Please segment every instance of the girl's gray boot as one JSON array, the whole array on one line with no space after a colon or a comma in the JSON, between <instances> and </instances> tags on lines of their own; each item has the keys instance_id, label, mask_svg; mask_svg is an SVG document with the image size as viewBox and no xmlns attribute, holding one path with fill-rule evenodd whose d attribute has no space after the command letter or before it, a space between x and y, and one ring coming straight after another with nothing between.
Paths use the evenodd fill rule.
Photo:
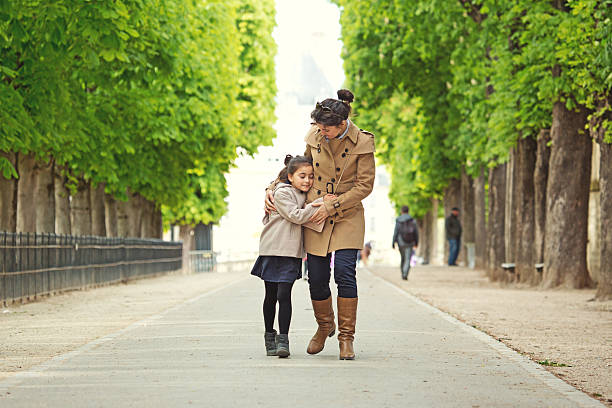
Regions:
<instances>
[{"instance_id":1,"label":"girl's gray boot","mask_svg":"<svg viewBox=\"0 0 612 408\"><path fill-rule=\"evenodd\" d=\"M274 332L265 332L264 336L266 352L267 356L276 356L277 354L277 335L275 330L272 331Z\"/></svg>"},{"instance_id":2,"label":"girl's gray boot","mask_svg":"<svg viewBox=\"0 0 612 408\"><path fill-rule=\"evenodd\" d=\"M289 346L289 341L288 334L279 334L278 336L277 355L281 358L285 358L289 356L290 355Z\"/></svg>"}]
</instances>

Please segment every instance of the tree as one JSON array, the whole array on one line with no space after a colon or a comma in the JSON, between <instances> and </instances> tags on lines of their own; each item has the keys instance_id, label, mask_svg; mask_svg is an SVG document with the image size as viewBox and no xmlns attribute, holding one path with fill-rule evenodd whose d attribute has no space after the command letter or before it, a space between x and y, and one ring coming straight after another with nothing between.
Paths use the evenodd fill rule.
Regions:
<instances>
[{"instance_id":1,"label":"tree","mask_svg":"<svg viewBox=\"0 0 612 408\"><path fill-rule=\"evenodd\" d=\"M466 168L465 180L478 179L484 166L489 168L489 186L475 186L476 191L489 191L488 262L492 278L501 278L498 264L503 260L497 251L504 233L504 211L512 215L508 227L516 234L508 249L516 249L517 270L522 279L535 285L539 280L533 264L545 257L544 285L580 287L588 283L586 267L586 214L584 204L588 198L584 176L589 172L589 141L585 130L591 111L594 118L604 118L610 105L597 102L609 97L612 78L610 56L610 0L539 1L461 0L447 2L418 0L371 2L337 0L341 6L347 82L357 95L360 120L379 136L379 155L392 170L391 198L397 204L408 199L420 211L425 211L428 199L439 197L449 181L458 177L460 168ZM549 167L545 134L552 126L552 153ZM503 180L505 164L514 148L515 154L509 170L510 180ZM567 165L571 160L582 164L579 175ZM524 246L536 238L547 250ZM476 214L477 219L483 220L483 198L476 198L481 214ZM539 136L538 167L534 168L536 140ZM505 211L506 186L513 205ZM602 133L609 134L608 122L601 120ZM560 237L562 231L575 231L570 238ZM564 210L559 209L569 201L573 204ZM466 197L471 198L471 191L465 190ZM544 222L547 238L542 234Z\"/></svg>"},{"instance_id":2,"label":"tree","mask_svg":"<svg viewBox=\"0 0 612 408\"><path fill-rule=\"evenodd\" d=\"M89 232L94 219L94 231L101 234L156 234L161 206L177 209L194 198L208 203L199 203L195 208L204 211L198 215L201 220L213 215L218 220L220 211L207 212L226 197L225 182L218 183L237 155L238 146L251 155L260 144L270 143L272 134L274 87L273 44L270 38L273 21L272 3L269 1L185 1L104 0L95 2L60 0L51 3L39 1L4 2L0 8L0 118L4 121L0 130L2 215L17 213L19 230L48 229L55 224L57 231ZM4 197L11 197L14 189L22 193L55 191L55 202L42 205L43 200L16 200L6 205ZM119 231L111 231L106 220L102 221L102 210L99 205L92 206L78 203L91 202L91 196L99 204L102 187L106 193L104 218L118 219ZM26 203L38 201L36 226L25 224L35 218L26 216ZM17 189L9 179L21 165L23 176ZM206 194L193 190L197 186L207 186ZM68 208L68 193L74 196L72 209ZM147 220L139 229L133 220ZM75 221L71 224L66 214L71 211Z\"/></svg>"}]
</instances>

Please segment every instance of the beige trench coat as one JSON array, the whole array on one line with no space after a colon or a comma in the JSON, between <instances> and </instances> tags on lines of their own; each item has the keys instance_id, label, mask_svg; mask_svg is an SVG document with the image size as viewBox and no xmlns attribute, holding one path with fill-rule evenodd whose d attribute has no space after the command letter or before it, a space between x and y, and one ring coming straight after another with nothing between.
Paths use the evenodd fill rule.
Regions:
<instances>
[{"instance_id":1,"label":"beige trench coat","mask_svg":"<svg viewBox=\"0 0 612 408\"><path fill-rule=\"evenodd\" d=\"M280 256L301 258L304 256L302 226L319 209L309 204L305 206L306 194L289 184L280 183L275 187L274 196L274 201L277 211L265 215L263 219L264 228L260 237L259 256Z\"/></svg>"},{"instance_id":2,"label":"beige trench coat","mask_svg":"<svg viewBox=\"0 0 612 408\"><path fill-rule=\"evenodd\" d=\"M375 174L375 143L373 134L359 129L356 125L350 122L347 134L341 141L335 155L317 127L313 125L305 137L306 145L305 155L312 157L314 169L314 183L307 195L306 203L310 203L330 192L336 194L339 198L324 202L330 216L326 219L322 233L304 227L304 245L306 252L314 255L323 256L340 249L363 249L365 228L364 211L361 201L369 195L373 189Z\"/></svg>"}]
</instances>

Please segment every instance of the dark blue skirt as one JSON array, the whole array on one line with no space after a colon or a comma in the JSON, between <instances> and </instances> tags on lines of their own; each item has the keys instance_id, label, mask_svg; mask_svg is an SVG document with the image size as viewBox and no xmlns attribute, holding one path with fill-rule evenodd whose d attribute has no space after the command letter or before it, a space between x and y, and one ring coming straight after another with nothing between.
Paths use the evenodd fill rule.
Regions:
<instances>
[{"instance_id":1,"label":"dark blue skirt","mask_svg":"<svg viewBox=\"0 0 612 408\"><path fill-rule=\"evenodd\" d=\"M287 283L292 283L301 276L301 259L293 257L271 256L259 256L256 261L251 271L251 274L259 277L263 280L268 282Z\"/></svg>"}]
</instances>

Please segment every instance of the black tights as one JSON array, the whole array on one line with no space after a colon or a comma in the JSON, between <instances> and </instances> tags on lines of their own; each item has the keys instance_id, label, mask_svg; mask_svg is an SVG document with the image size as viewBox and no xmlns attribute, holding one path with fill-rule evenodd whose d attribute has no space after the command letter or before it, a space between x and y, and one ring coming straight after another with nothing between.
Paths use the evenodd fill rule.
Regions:
<instances>
[{"instance_id":1,"label":"black tights","mask_svg":"<svg viewBox=\"0 0 612 408\"><path fill-rule=\"evenodd\" d=\"M269 282L265 281L265 296L263 306L263 311L265 327L265 332L273 332L274 321L275 317L277 300L279 305L278 322L279 320L279 330L280 334L288 334L292 312L291 298L291 294L293 283L285 283Z\"/></svg>"}]
</instances>

